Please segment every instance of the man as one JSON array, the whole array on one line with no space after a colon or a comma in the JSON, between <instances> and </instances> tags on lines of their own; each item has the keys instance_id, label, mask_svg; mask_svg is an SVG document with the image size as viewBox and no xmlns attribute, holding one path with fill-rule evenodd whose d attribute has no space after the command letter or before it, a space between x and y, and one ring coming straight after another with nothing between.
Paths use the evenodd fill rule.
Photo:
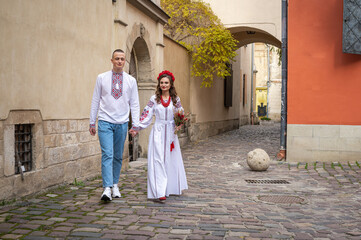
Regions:
<instances>
[{"instance_id":1,"label":"man","mask_svg":"<svg viewBox=\"0 0 361 240\"><path fill-rule=\"evenodd\" d=\"M98 114L98 133L100 145L102 153L101 162L101 168L104 191L100 199L104 201L110 201L114 198L121 198L118 185L122 163L124 144L128 130L129 113L131 112L133 128L137 129L139 125L139 99L136 79L123 71L126 60L124 51L120 49L116 49L112 55L111 61L113 65L112 70L99 74L97 78L92 100L91 104L90 121L89 133L94 136L96 133L95 122Z\"/></svg>"}]
</instances>

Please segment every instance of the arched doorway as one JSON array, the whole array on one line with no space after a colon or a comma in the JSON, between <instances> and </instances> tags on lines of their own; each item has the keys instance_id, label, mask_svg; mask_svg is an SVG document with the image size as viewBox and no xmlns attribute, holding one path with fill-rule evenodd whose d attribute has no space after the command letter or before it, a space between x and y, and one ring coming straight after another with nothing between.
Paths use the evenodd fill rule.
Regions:
<instances>
[{"instance_id":1,"label":"arched doorway","mask_svg":"<svg viewBox=\"0 0 361 240\"><path fill-rule=\"evenodd\" d=\"M138 90L140 101L140 105L141 111L146 103L143 99L149 99L149 94L142 86L144 82L148 82L151 78L152 73L151 72L151 60L148 48L146 43L144 39L139 36L135 41L131 49L129 65L129 74L136 78L138 86ZM144 149L144 144L140 144L140 134L134 138L129 134L128 138L129 140L129 161L134 161L138 158L143 155ZM131 115L129 118L130 119L128 127L129 129L132 125Z\"/></svg>"},{"instance_id":2,"label":"arched doorway","mask_svg":"<svg viewBox=\"0 0 361 240\"><path fill-rule=\"evenodd\" d=\"M269 119L270 117L273 121L280 122L281 100L281 67L278 63L278 58L280 55L281 42L273 35L261 29L248 26L233 26L228 29L234 38L238 40L239 54L242 55L240 62L240 78L241 99L240 120L241 125L250 123L253 124L258 123L261 118ZM245 120L249 118L249 121Z\"/></svg>"}]
</instances>

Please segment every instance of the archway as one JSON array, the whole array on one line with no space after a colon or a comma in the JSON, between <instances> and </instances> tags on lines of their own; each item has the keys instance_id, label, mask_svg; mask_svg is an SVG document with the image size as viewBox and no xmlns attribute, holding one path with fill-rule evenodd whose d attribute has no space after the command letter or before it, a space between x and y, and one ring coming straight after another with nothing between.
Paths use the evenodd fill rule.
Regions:
<instances>
[{"instance_id":1,"label":"archway","mask_svg":"<svg viewBox=\"0 0 361 240\"><path fill-rule=\"evenodd\" d=\"M151 67L151 60L149 52L146 41L142 38L138 37L135 41L132 48L131 48L129 64L129 74L136 78L138 86L138 91L140 98L140 107L142 108L145 104L144 99L149 99L149 94L147 90L141 86L150 81L151 81L151 74L152 76ZM140 144L139 135L134 138L129 134L128 138L129 140L129 160L134 161L142 155L144 151L144 144ZM129 126L129 129L132 125L131 115L128 128Z\"/></svg>"},{"instance_id":2,"label":"archway","mask_svg":"<svg viewBox=\"0 0 361 240\"><path fill-rule=\"evenodd\" d=\"M239 47L241 47L245 45L257 42L261 42L275 46L279 48L281 48L281 41L271 34L260 29L244 26L240 26L236 27L232 27L227 29L232 33L233 37L239 41L238 46Z\"/></svg>"},{"instance_id":3,"label":"archway","mask_svg":"<svg viewBox=\"0 0 361 240\"><path fill-rule=\"evenodd\" d=\"M281 101L281 67L278 63L278 56L280 56L281 41L271 34L261 29L248 26L235 26L227 29L232 33L234 38L238 40L239 53L247 56L241 58L240 75L238 78L241 79L240 87L241 89L241 95L240 124L253 124L257 123L260 117L266 117L278 122L280 121ZM250 98L250 104L245 104L247 96ZM249 123L246 119L250 119ZM241 63L248 62L248 64ZM248 91L250 95L247 94Z\"/></svg>"}]
</instances>

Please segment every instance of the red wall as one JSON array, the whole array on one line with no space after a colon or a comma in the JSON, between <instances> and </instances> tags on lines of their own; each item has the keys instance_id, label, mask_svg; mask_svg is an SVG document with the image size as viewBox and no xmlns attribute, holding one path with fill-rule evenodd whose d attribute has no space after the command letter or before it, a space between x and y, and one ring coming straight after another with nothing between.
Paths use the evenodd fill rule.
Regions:
<instances>
[{"instance_id":1,"label":"red wall","mask_svg":"<svg viewBox=\"0 0 361 240\"><path fill-rule=\"evenodd\" d=\"M288 115L287 120L288 124L315 124L338 125L361 125L361 55L342 53L343 1L339 0L289 0L288 43Z\"/></svg>"}]
</instances>

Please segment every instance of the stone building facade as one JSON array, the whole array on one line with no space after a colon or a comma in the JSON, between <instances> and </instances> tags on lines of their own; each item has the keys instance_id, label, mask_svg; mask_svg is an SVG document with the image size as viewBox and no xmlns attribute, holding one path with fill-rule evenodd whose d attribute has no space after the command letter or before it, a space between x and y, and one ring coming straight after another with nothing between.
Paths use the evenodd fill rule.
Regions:
<instances>
[{"instance_id":1,"label":"stone building facade","mask_svg":"<svg viewBox=\"0 0 361 240\"><path fill-rule=\"evenodd\" d=\"M68 0L62 1L34 0L28 1L16 0L12 1L0 0L0 34L7 37L1 39L0 48L3 55L0 61L0 147L0 200L24 196L60 184L78 181L100 176L101 153L97 136L91 136L88 131L89 123L90 105L97 75L111 69L110 55L114 49L119 48L125 50L127 61L124 70L137 78L141 110L145 106L156 87L158 73L165 69L172 71L176 77L175 84L185 110L191 114L191 123L180 135L180 141L184 144L190 140L194 141L239 127L240 105L240 83L235 77L232 90L233 106L224 107L224 102L219 100L224 98L224 79L217 79L213 88L201 88L201 79L193 78L190 74L191 58L186 49L163 35L163 27L169 17L160 9L160 0ZM140 132L138 137L126 141L123 159L123 170L127 169L129 158L146 157L150 128ZM234 67L234 75L239 77L240 67ZM238 55L235 66L240 66L240 55Z\"/></svg>"},{"instance_id":2,"label":"stone building facade","mask_svg":"<svg viewBox=\"0 0 361 240\"><path fill-rule=\"evenodd\" d=\"M114 49L119 48L125 50L127 58L126 71L137 77L141 103L143 107L155 88L155 76L163 67L163 26L169 18L159 7L159 1L127 0L109 0L49 1L45 0L31 1L16 0L12 1L1 0L0 19L0 33L3 37L0 46L3 55L0 61L0 103L0 199L19 197L59 184L82 180L100 175L100 149L98 139L88 134L90 105L97 74L111 69L110 55ZM126 169L129 153L127 143L124 154Z\"/></svg>"},{"instance_id":3,"label":"stone building facade","mask_svg":"<svg viewBox=\"0 0 361 240\"><path fill-rule=\"evenodd\" d=\"M277 53L277 48L273 46L262 43L255 43L254 46L254 60L256 72L255 74L256 98L256 111L258 111L261 101L265 107L266 112L263 115L267 116L274 121L279 122L281 118L281 83L282 79L281 74L281 65L279 57L281 57ZM258 118L260 115L258 112ZM262 99L263 95L265 97Z\"/></svg>"}]
</instances>

